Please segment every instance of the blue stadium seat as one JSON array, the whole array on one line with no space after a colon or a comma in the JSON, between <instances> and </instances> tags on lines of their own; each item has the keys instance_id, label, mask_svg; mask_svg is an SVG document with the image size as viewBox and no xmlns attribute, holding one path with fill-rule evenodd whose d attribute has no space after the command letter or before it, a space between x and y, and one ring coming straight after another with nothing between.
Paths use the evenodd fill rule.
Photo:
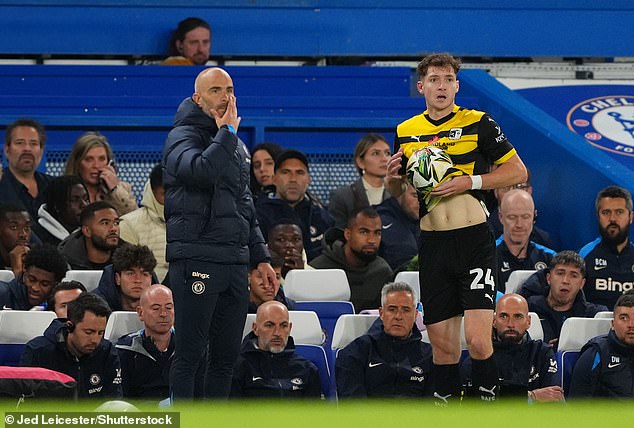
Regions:
<instances>
[{"instance_id":1,"label":"blue stadium seat","mask_svg":"<svg viewBox=\"0 0 634 428\"><path fill-rule=\"evenodd\" d=\"M591 338L608 333L611 327L611 319L605 318L590 318L572 317L567 319L563 324L558 343L558 350L556 354L561 380L561 385L566 396L569 392L569 388L575 363L579 357L581 349Z\"/></svg>"},{"instance_id":2,"label":"blue stadium seat","mask_svg":"<svg viewBox=\"0 0 634 428\"><path fill-rule=\"evenodd\" d=\"M54 312L50 311L28 311L4 310L0 312L0 366L18 366L25 344L30 340L43 334L46 329L56 317Z\"/></svg>"},{"instance_id":3,"label":"blue stadium seat","mask_svg":"<svg viewBox=\"0 0 634 428\"><path fill-rule=\"evenodd\" d=\"M322 392L327 399L333 397L334 388L331 383L331 372L326 353L323 347L318 345L302 344L296 344L296 353L313 362L318 367L322 388Z\"/></svg>"},{"instance_id":4,"label":"blue stadium seat","mask_svg":"<svg viewBox=\"0 0 634 428\"><path fill-rule=\"evenodd\" d=\"M335 328L337 321L341 315L355 313L353 304L348 301L298 301L296 303L295 310L308 311L314 311L318 317L322 328L325 334L325 341L324 345L325 349L330 349Z\"/></svg>"}]
</instances>

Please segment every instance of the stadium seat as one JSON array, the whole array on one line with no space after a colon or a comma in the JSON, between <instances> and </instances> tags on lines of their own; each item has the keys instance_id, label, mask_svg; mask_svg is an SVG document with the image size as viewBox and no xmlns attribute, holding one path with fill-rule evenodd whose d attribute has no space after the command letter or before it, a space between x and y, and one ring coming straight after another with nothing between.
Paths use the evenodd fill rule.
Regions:
<instances>
[{"instance_id":1,"label":"stadium seat","mask_svg":"<svg viewBox=\"0 0 634 428\"><path fill-rule=\"evenodd\" d=\"M613 311L598 311L594 316L594 318L605 318L612 319L614 318L614 314Z\"/></svg>"},{"instance_id":2,"label":"stadium seat","mask_svg":"<svg viewBox=\"0 0 634 428\"><path fill-rule=\"evenodd\" d=\"M302 301L346 301L350 299L350 287L345 272L340 269L321 269L309 270L295 269L288 272L283 286L285 295L293 300Z\"/></svg>"},{"instance_id":3,"label":"stadium seat","mask_svg":"<svg viewBox=\"0 0 634 428\"><path fill-rule=\"evenodd\" d=\"M305 344L321 346L325 340L325 336L316 313L312 311L289 311L289 319L292 324L291 335L296 344ZM243 331L243 338L252 330L252 326L256 318L256 314L247 314Z\"/></svg>"},{"instance_id":4,"label":"stadium seat","mask_svg":"<svg viewBox=\"0 0 634 428\"><path fill-rule=\"evenodd\" d=\"M533 340L543 340L544 335L543 334L543 330L542 326L541 321L537 313L533 312L529 312L529 316L531 317L531 325L528 330L529 334Z\"/></svg>"},{"instance_id":5,"label":"stadium seat","mask_svg":"<svg viewBox=\"0 0 634 428\"><path fill-rule=\"evenodd\" d=\"M410 285L414 289L416 301L420 303L420 294L419 271L402 271L397 274L394 281L397 282L404 282Z\"/></svg>"},{"instance_id":6,"label":"stadium seat","mask_svg":"<svg viewBox=\"0 0 634 428\"><path fill-rule=\"evenodd\" d=\"M558 342L558 350L556 355L559 366L562 386L566 395L569 393L569 387L573 369L576 362L579 357L581 349L591 338L608 333L611 327L611 319L605 318L590 318L573 317L566 319L563 325Z\"/></svg>"},{"instance_id":7,"label":"stadium seat","mask_svg":"<svg viewBox=\"0 0 634 428\"><path fill-rule=\"evenodd\" d=\"M119 338L127 334L138 331L144 328L144 326L137 313L133 311L113 311L107 321L104 337L114 343L116 343Z\"/></svg>"},{"instance_id":8,"label":"stadium seat","mask_svg":"<svg viewBox=\"0 0 634 428\"><path fill-rule=\"evenodd\" d=\"M513 293L517 293L521 288L524 282L533 274L538 271L534 270L516 270L511 273L505 287L505 294Z\"/></svg>"},{"instance_id":9,"label":"stadium seat","mask_svg":"<svg viewBox=\"0 0 634 428\"><path fill-rule=\"evenodd\" d=\"M309 344L296 344L296 353L313 362L318 367L322 388L322 392L325 398L333 397L334 389L331 384L331 372L326 353L323 347L321 346Z\"/></svg>"},{"instance_id":10,"label":"stadium seat","mask_svg":"<svg viewBox=\"0 0 634 428\"><path fill-rule=\"evenodd\" d=\"M347 314L340 317L337 322L334 330L331 348L334 350L342 349L355 339L367 332L369 328L378 317L378 315L370 314Z\"/></svg>"},{"instance_id":11,"label":"stadium seat","mask_svg":"<svg viewBox=\"0 0 634 428\"><path fill-rule=\"evenodd\" d=\"M348 301L298 301L295 306L295 310L306 311L314 311L318 317L325 334L325 341L323 346L327 349L330 349L336 323L340 316L344 314L353 314L355 313L353 304Z\"/></svg>"},{"instance_id":12,"label":"stadium seat","mask_svg":"<svg viewBox=\"0 0 634 428\"><path fill-rule=\"evenodd\" d=\"M7 282L8 282L12 281L15 277L13 271L5 269L1 270L0 271L0 281Z\"/></svg>"},{"instance_id":13,"label":"stadium seat","mask_svg":"<svg viewBox=\"0 0 634 428\"><path fill-rule=\"evenodd\" d=\"M19 365L19 361L26 343L30 340L43 334L46 329L56 317L55 313L51 311L27 311L5 310L0 312L0 366L15 366Z\"/></svg>"},{"instance_id":14,"label":"stadium seat","mask_svg":"<svg viewBox=\"0 0 634 428\"><path fill-rule=\"evenodd\" d=\"M86 287L87 291L94 291L98 285L103 272L100 270L69 270L63 280L74 280L82 283Z\"/></svg>"}]
</instances>

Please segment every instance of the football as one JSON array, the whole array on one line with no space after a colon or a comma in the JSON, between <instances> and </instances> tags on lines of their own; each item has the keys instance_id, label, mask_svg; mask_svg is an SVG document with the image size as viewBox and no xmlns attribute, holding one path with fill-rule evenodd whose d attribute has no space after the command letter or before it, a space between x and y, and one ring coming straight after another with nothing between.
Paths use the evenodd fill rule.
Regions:
<instances>
[{"instance_id":1,"label":"football","mask_svg":"<svg viewBox=\"0 0 634 428\"><path fill-rule=\"evenodd\" d=\"M408 180L418 192L424 194L429 192L439 184L441 183L446 173L453 165L451 158L442 150L436 147L428 146L413 152L407 163L406 174Z\"/></svg>"}]
</instances>

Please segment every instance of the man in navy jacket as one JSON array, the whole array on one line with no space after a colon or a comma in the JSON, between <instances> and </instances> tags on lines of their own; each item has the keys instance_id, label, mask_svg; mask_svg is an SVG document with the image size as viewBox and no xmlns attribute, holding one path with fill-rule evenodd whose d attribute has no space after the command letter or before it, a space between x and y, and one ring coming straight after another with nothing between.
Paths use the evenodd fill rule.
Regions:
<instances>
[{"instance_id":1,"label":"man in navy jacket","mask_svg":"<svg viewBox=\"0 0 634 428\"><path fill-rule=\"evenodd\" d=\"M248 303L247 275L249 265L255 265L266 281L278 281L269 263L270 257L256 219L252 196L249 189L250 161L246 147L236 134L241 119L238 115L232 79L227 72L219 68L207 68L196 77L194 94L182 102L177 111L173 127L166 140L163 155L166 231L167 235L166 258L170 265L168 282L174 294L176 335L171 390L175 399L191 399L194 394L195 374L201 364L207 364L204 351L209 347L209 364L206 380L206 396L216 398L227 398L230 391L233 366L238 355Z\"/></svg>"},{"instance_id":2,"label":"man in navy jacket","mask_svg":"<svg viewBox=\"0 0 634 428\"><path fill-rule=\"evenodd\" d=\"M90 398L121 397L121 370L119 358L113 344L103 338L108 317L111 312L105 301L100 297L92 293L83 293L67 305L68 319L55 319L41 337L36 337L27 343L20 362L21 366L41 367L61 372L73 377L77 381L79 397Z\"/></svg>"},{"instance_id":3,"label":"man in navy jacket","mask_svg":"<svg viewBox=\"0 0 634 428\"><path fill-rule=\"evenodd\" d=\"M290 335L292 326L287 308L282 303L272 300L262 304L258 308L255 322L252 330L244 339L240 356L237 362L232 384L231 397L241 398L321 398L321 384L317 367L311 362L303 357L296 354L293 339Z\"/></svg>"},{"instance_id":4,"label":"man in navy jacket","mask_svg":"<svg viewBox=\"0 0 634 428\"><path fill-rule=\"evenodd\" d=\"M430 345L421 341L421 333L415 326L417 312L414 291L408 284L400 282L386 284L383 288L381 295L382 306L379 310L382 325L375 323L367 334L359 337L339 352L335 365L338 398L369 398L408 397L412 398L431 397L433 386L429 378L432 365L432 353Z\"/></svg>"}]
</instances>

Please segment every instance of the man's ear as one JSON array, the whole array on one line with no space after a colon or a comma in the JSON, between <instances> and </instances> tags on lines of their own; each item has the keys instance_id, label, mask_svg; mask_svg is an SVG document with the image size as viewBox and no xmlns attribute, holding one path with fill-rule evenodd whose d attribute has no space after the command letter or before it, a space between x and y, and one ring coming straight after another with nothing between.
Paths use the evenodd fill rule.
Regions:
<instances>
[{"instance_id":1,"label":"man's ear","mask_svg":"<svg viewBox=\"0 0 634 428\"><path fill-rule=\"evenodd\" d=\"M192 100L198 105L199 105L200 98L200 94L198 92L194 92L192 96Z\"/></svg>"},{"instance_id":2,"label":"man's ear","mask_svg":"<svg viewBox=\"0 0 634 428\"><path fill-rule=\"evenodd\" d=\"M86 237L90 237L90 231L88 227L89 226L82 225L81 228L81 233Z\"/></svg>"},{"instance_id":3,"label":"man's ear","mask_svg":"<svg viewBox=\"0 0 634 428\"><path fill-rule=\"evenodd\" d=\"M140 305L139 304L136 308L137 315L140 320L143 321L143 313L142 309Z\"/></svg>"},{"instance_id":4,"label":"man's ear","mask_svg":"<svg viewBox=\"0 0 634 428\"><path fill-rule=\"evenodd\" d=\"M344 230L344 237L347 243L350 239L351 233L350 229L346 227Z\"/></svg>"},{"instance_id":5,"label":"man's ear","mask_svg":"<svg viewBox=\"0 0 634 428\"><path fill-rule=\"evenodd\" d=\"M121 283L121 278L120 273L115 272L114 275L115 285L118 287L120 287Z\"/></svg>"}]
</instances>

